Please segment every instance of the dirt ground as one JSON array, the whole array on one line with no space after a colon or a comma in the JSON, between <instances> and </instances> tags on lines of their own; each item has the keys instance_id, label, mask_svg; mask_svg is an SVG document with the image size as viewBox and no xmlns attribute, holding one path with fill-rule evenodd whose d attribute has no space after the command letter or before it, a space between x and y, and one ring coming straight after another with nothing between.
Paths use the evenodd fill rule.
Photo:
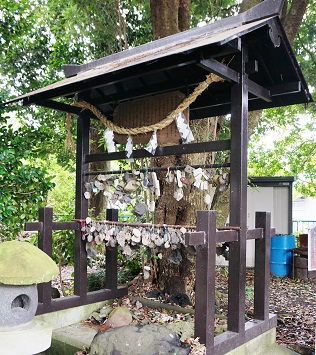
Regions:
<instances>
[{"instance_id":1,"label":"dirt ground","mask_svg":"<svg viewBox=\"0 0 316 355\"><path fill-rule=\"evenodd\" d=\"M277 314L277 343L285 346L301 354L314 354L315 350L316 297L316 283L297 279L270 277L270 313ZM225 317L227 310L227 270L224 268L219 268L216 275L217 303L217 313ZM175 311L168 315L165 310L161 314L156 310L149 312L146 309L146 314L142 314L142 308L138 306L137 310L138 318L154 322L159 321L160 323L173 321L171 319L181 320L182 315L175 315ZM251 320L253 309L253 271L248 269L247 273L246 296L246 315ZM153 287L148 284L143 284L138 280L137 284L130 286L130 295L144 297ZM67 293L72 284L72 267L67 267L62 270L64 283L64 287ZM215 326L225 329L225 318L215 319ZM60 290L60 282L57 280L52 284Z\"/></svg>"},{"instance_id":2,"label":"dirt ground","mask_svg":"<svg viewBox=\"0 0 316 355\"><path fill-rule=\"evenodd\" d=\"M278 315L277 334L277 342L283 344L301 354L315 354L315 334L316 312L316 284L312 282L297 279L283 278L277 278L271 277L270 298L270 312Z\"/></svg>"},{"instance_id":3,"label":"dirt ground","mask_svg":"<svg viewBox=\"0 0 316 355\"><path fill-rule=\"evenodd\" d=\"M281 344L301 354L314 354L315 350L315 334L316 312L316 283L311 282L298 279L292 279L287 277L279 278L270 276L270 300L269 304L270 313L277 314L277 343ZM253 281L254 275L252 270L247 270L246 303L247 316L251 318L253 307ZM217 289L226 294L227 290L226 286L227 280L227 275L220 269L217 275Z\"/></svg>"}]
</instances>

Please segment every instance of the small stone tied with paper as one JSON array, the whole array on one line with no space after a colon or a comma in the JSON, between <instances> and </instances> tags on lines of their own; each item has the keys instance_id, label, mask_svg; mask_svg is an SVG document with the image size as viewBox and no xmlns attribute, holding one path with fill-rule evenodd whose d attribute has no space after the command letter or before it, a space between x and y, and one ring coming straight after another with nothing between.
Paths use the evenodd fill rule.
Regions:
<instances>
[{"instance_id":1,"label":"small stone tied with paper","mask_svg":"<svg viewBox=\"0 0 316 355\"><path fill-rule=\"evenodd\" d=\"M113 208L125 210L128 205L133 206L133 213L139 221L146 215L148 211L155 212L155 201L160 195L160 186L161 182L158 180L156 172L140 171L134 168L131 172L126 172L120 175L112 175L98 174L94 180L85 183L86 190L83 196L87 199L91 199L92 194L103 193L108 199L108 203L107 208ZM179 202L184 196L184 189L188 189L191 192L198 190L204 192L204 203L210 208L217 186L221 191L225 191L229 185L229 174L212 168L197 168L187 165L183 170L166 168L166 174L164 179L166 183L173 186L174 192L173 197ZM139 194L145 192L147 197L146 202L140 202L138 198Z\"/></svg>"},{"instance_id":2,"label":"small stone tied with paper","mask_svg":"<svg viewBox=\"0 0 316 355\"><path fill-rule=\"evenodd\" d=\"M180 250L181 245L184 245L185 232L190 232L195 230L195 226L174 226L146 224L135 224L131 225L118 222L102 221L93 221L89 216L85 220L81 221L82 240L86 242L86 249L87 253L90 258L95 258L98 252L95 246L103 244L108 247L120 247L123 255L128 258L132 255L134 250L141 247L145 247L149 249L160 259L162 259L162 249L171 249L171 252L168 256L168 261L177 264L181 262L182 258ZM144 279L149 279L151 267L144 264L143 273Z\"/></svg>"},{"instance_id":3,"label":"small stone tied with paper","mask_svg":"<svg viewBox=\"0 0 316 355\"><path fill-rule=\"evenodd\" d=\"M197 86L192 93L179 104L175 110L170 113L160 122L147 126L132 128L126 128L115 125L113 122L109 121L103 113L96 107L89 103L84 101L73 103L73 105L81 108L90 110L103 124L106 128L104 133L104 137L107 149L109 153L115 152L114 132L119 134L128 135L126 146L126 155L128 159L132 156L133 148L133 135L135 135L152 132L152 135L145 149L153 155L154 155L158 145L157 140L157 130L160 130L170 125L174 121L175 121L183 143L191 143L194 139L193 135L188 123L187 124L184 118L183 111L188 108L190 104L194 102L199 95L208 88L209 85L215 82L224 81L224 79L212 73L206 75L206 79ZM70 138L70 132L68 129L67 142Z\"/></svg>"}]
</instances>

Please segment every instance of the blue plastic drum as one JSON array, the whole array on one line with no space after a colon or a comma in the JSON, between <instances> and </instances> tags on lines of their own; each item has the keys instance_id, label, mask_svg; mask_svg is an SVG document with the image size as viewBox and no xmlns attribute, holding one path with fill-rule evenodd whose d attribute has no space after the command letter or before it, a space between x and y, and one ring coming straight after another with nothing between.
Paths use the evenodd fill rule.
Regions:
<instances>
[{"instance_id":1,"label":"blue plastic drum","mask_svg":"<svg viewBox=\"0 0 316 355\"><path fill-rule=\"evenodd\" d=\"M271 238L271 246L270 267L270 271L273 276L279 277L283 277L291 275L293 258L293 253L292 249L294 249L296 245L295 244L296 239L294 235L277 235L272 237Z\"/></svg>"}]
</instances>

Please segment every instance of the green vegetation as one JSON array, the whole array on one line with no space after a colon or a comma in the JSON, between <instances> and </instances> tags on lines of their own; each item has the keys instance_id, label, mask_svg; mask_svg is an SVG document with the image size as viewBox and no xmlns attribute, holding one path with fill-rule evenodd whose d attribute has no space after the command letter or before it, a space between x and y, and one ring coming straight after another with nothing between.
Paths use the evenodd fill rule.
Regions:
<instances>
[{"instance_id":1,"label":"green vegetation","mask_svg":"<svg viewBox=\"0 0 316 355\"><path fill-rule=\"evenodd\" d=\"M63 64L80 64L152 40L150 8L150 1L124 0L94 1L71 0L67 2L39 0L3 0L0 4L0 41L2 49L0 56L0 91L1 101L54 82L63 77L61 69ZM74 154L65 150L64 146L66 134L64 113L32 107L23 108L16 104L1 110L0 149L0 231L2 239L15 237L23 227L25 221L37 220L38 207L52 204L57 220L73 219L74 197ZM315 105L311 104L307 111L302 105L265 111L262 119L251 140L249 174L254 175L294 175L297 181L295 187L298 192L306 196L316 196L315 143ZM294 44L295 51L305 76L309 83L315 83L316 31L315 27L316 13L315 8L310 0ZM191 2L191 27L196 26L200 23L207 23L217 18L229 16L239 11L239 0L215 1L197 0ZM66 232L57 232L55 236L56 246L54 259L65 263L72 259L73 236ZM263 138L271 133L275 132L276 140L269 146ZM9 113L10 119L21 128L15 129L8 125ZM288 1L289 6L298 4L299 0ZM73 134L77 126L73 121Z\"/></svg>"}]
</instances>

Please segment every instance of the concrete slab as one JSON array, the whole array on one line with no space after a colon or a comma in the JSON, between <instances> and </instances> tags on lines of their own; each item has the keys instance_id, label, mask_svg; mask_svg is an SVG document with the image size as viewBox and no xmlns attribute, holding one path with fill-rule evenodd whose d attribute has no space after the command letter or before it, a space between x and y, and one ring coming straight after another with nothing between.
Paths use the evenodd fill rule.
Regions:
<instances>
[{"instance_id":1,"label":"concrete slab","mask_svg":"<svg viewBox=\"0 0 316 355\"><path fill-rule=\"evenodd\" d=\"M276 328L273 328L246 343L231 351L226 354L229 355L247 355L251 354L262 355L293 355L298 354L283 346L278 345L275 340L276 338Z\"/></svg>"},{"instance_id":2,"label":"concrete slab","mask_svg":"<svg viewBox=\"0 0 316 355\"><path fill-rule=\"evenodd\" d=\"M88 349L97 331L95 329L84 323L78 323L73 325L54 330L52 337L52 345L45 353L45 355L73 355L76 351ZM299 354L275 343L275 328L272 329L243 345L227 353L227 355L247 355L251 354L262 355L295 355Z\"/></svg>"},{"instance_id":3,"label":"concrete slab","mask_svg":"<svg viewBox=\"0 0 316 355\"><path fill-rule=\"evenodd\" d=\"M92 312L100 308L108 302L101 302L93 304L74 308L34 317L40 320L44 320L50 324L53 328L51 347L45 351L45 355L73 355L76 351L80 351L88 349L97 331L86 323L80 322L84 319L87 319ZM276 329L273 328L254 339L226 354L228 355L247 355L251 354L262 355L295 355L296 353L282 346L277 345L275 341L276 337Z\"/></svg>"},{"instance_id":4,"label":"concrete slab","mask_svg":"<svg viewBox=\"0 0 316 355\"><path fill-rule=\"evenodd\" d=\"M73 355L77 351L81 350L82 351L88 349L94 337L97 332L95 329L84 323L78 323L72 325L57 329L54 330L52 336L52 342L51 347L44 353L47 355Z\"/></svg>"},{"instance_id":5,"label":"concrete slab","mask_svg":"<svg viewBox=\"0 0 316 355\"><path fill-rule=\"evenodd\" d=\"M52 329L57 329L73 324L78 323L83 320L88 318L91 313L95 310L101 309L104 305L108 303L107 301L103 302L99 302L91 304L75 307L59 311L57 311L36 316L35 319L46 322L51 325Z\"/></svg>"}]
</instances>

